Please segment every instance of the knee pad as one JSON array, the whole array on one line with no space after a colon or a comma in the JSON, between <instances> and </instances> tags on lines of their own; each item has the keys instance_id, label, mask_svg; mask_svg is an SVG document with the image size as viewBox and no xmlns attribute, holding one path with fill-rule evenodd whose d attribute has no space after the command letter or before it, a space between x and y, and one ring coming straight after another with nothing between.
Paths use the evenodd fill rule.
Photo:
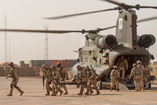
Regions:
<instances>
[{"instance_id":1,"label":"knee pad","mask_svg":"<svg viewBox=\"0 0 157 105\"><path fill-rule=\"evenodd\" d=\"M14 85L15 88L18 88L17 85Z\"/></svg>"},{"instance_id":2,"label":"knee pad","mask_svg":"<svg viewBox=\"0 0 157 105\"><path fill-rule=\"evenodd\" d=\"M13 88L13 84L12 85L11 83L10 88Z\"/></svg>"},{"instance_id":3,"label":"knee pad","mask_svg":"<svg viewBox=\"0 0 157 105\"><path fill-rule=\"evenodd\" d=\"M48 85L52 84L51 83L51 81L47 83L49 84Z\"/></svg>"}]
</instances>

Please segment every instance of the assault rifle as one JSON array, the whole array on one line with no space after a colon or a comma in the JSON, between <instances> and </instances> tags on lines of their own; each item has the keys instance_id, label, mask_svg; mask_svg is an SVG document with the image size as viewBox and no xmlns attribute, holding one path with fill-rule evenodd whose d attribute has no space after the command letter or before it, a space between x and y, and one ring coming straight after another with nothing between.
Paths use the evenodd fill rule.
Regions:
<instances>
[{"instance_id":1,"label":"assault rifle","mask_svg":"<svg viewBox=\"0 0 157 105\"><path fill-rule=\"evenodd\" d=\"M90 66L91 68L97 77L98 77L97 73L96 72L92 66L91 64Z\"/></svg>"},{"instance_id":2,"label":"assault rifle","mask_svg":"<svg viewBox=\"0 0 157 105\"><path fill-rule=\"evenodd\" d=\"M43 84L43 88L44 90L45 81L44 83L45 80L44 75L43 73L42 80Z\"/></svg>"}]
</instances>

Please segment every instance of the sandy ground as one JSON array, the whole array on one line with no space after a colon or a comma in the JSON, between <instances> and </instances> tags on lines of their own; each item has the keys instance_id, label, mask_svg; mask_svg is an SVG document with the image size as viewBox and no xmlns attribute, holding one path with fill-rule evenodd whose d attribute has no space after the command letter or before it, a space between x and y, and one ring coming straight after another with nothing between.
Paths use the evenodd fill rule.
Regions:
<instances>
[{"instance_id":1,"label":"sandy ground","mask_svg":"<svg viewBox=\"0 0 157 105\"><path fill-rule=\"evenodd\" d=\"M124 91L116 92L115 90L111 92L110 90L104 90L106 89L101 90L101 94L99 95L95 95L96 92L94 92L94 94L90 96L82 95L84 96L78 96L77 93L79 92L79 88L75 88L77 87L75 85L71 85L67 86L69 93L68 95L59 96L44 96L46 92L46 89L43 90L42 84L42 80L38 78L26 77L21 77L19 81L18 85L25 93L24 92L23 96L19 96L19 92L16 90L15 89L12 97L8 97L7 94L9 93L10 87L10 83L11 79L7 79L6 81L5 77L0 77L0 105L157 105L157 85L153 85L151 90L145 90L141 92L134 92L134 90Z\"/></svg>"}]
</instances>

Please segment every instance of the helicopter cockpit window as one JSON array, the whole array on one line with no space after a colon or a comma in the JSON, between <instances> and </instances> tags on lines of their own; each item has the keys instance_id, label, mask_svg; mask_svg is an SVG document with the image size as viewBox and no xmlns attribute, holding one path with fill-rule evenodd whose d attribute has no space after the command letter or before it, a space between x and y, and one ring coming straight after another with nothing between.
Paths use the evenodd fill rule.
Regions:
<instances>
[{"instance_id":1,"label":"helicopter cockpit window","mask_svg":"<svg viewBox=\"0 0 157 105\"><path fill-rule=\"evenodd\" d=\"M101 58L97 58L97 62L100 66L101 64Z\"/></svg>"}]
</instances>

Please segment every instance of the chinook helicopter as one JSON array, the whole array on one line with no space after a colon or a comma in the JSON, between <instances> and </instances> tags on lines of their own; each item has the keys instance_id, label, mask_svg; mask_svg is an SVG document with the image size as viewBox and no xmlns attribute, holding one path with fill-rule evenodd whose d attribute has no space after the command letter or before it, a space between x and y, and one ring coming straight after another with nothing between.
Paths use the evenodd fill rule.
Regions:
<instances>
[{"instance_id":1,"label":"chinook helicopter","mask_svg":"<svg viewBox=\"0 0 157 105\"><path fill-rule=\"evenodd\" d=\"M132 85L133 85L133 81L131 82L127 77L130 73L131 72L132 64L136 62L137 60L141 60L144 65L148 65L150 60L154 58L152 54L149 53L148 48L154 44L155 42L155 38L152 34L147 34L139 36L137 34L137 22L141 22L150 20L157 19L157 16L149 18L136 21L137 17L136 12L132 9L150 8L157 9L157 7L145 6L136 5L136 6L129 5L115 1L111 0L102 0L118 5L118 7L114 8L96 11L83 13L68 15L55 17L47 18L48 19L57 19L88 14L101 12L108 11L119 10L119 17L118 17L116 26L113 26L105 28L99 28L95 30L83 30L79 31L69 30L31 30L9 29L0 29L0 31L19 32L24 32L45 33L56 33L61 34L74 32L78 33L87 33L89 34L85 35L86 39L85 42L85 46L79 49L78 52L79 54L78 63L72 67L72 75L76 75L77 71L76 66L79 65L84 66L91 65L95 69L99 79L99 89L101 89L103 85L104 84L110 82L109 75L113 65L116 65L118 60L121 56L123 56L128 60L129 66L129 67L126 73L125 84L128 87ZM101 30L102 31L112 28L116 28L116 35L107 35L103 36L98 34ZM151 88L151 83L150 86Z\"/></svg>"}]
</instances>

